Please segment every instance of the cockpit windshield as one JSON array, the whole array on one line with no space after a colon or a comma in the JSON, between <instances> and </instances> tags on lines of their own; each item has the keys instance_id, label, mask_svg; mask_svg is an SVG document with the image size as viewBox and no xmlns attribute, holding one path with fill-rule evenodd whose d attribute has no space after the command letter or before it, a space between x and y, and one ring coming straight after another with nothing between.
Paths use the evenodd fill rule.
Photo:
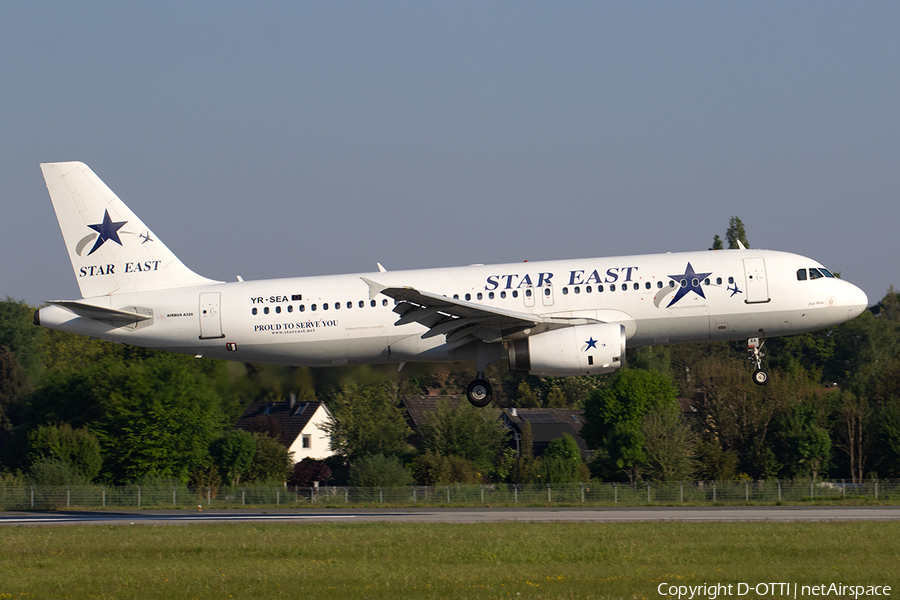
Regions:
<instances>
[{"instance_id":1,"label":"cockpit windshield","mask_svg":"<svg viewBox=\"0 0 900 600\"><path fill-rule=\"evenodd\" d=\"M810 280L822 278L835 278L835 276L828 270L822 267L815 267L807 269L803 268L797 271L797 279L800 281Z\"/></svg>"}]
</instances>

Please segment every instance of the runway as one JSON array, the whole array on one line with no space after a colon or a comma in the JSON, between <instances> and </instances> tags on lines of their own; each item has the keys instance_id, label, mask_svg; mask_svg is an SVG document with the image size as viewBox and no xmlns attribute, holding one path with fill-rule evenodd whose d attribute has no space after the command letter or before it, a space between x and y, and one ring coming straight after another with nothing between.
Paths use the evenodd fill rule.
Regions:
<instances>
[{"instance_id":1,"label":"runway","mask_svg":"<svg viewBox=\"0 0 900 600\"><path fill-rule=\"evenodd\" d=\"M157 510L110 512L102 511L10 512L0 513L0 526L17 526L83 524L109 525L114 524L175 525L180 524L256 522L297 523L305 522L314 523L336 522L351 523L378 522L433 523L544 522L751 522L900 521L900 507L768 507L718 507L578 508L489 508L375 509L215 510L196 512L181 510Z\"/></svg>"}]
</instances>

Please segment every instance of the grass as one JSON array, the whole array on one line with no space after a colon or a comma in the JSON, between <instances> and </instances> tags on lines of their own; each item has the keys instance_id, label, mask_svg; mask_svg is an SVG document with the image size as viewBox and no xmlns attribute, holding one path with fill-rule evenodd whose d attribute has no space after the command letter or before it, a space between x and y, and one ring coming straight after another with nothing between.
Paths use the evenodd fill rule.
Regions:
<instances>
[{"instance_id":1,"label":"grass","mask_svg":"<svg viewBox=\"0 0 900 600\"><path fill-rule=\"evenodd\" d=\"M656 592L658 584L687 585L786 582L813 585L833 583L893 586L893 592L900 590L897 562L900 551L900 522L834 523L587 523L397 524L242 524L167 526L107 526L7 527L0 530L0 598L107 598L112 599L199 598L347 598L663 598Z\"/></svg>"}]
</instances>

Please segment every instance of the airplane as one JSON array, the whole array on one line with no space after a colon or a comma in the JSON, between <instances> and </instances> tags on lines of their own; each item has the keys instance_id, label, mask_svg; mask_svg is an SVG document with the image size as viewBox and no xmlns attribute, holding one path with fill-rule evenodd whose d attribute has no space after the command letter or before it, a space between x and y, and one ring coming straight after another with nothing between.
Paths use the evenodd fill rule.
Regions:
<instances>
[{"instance_id":1,"label":"airplane","mask_svg":"<svg viewBox=\"0 0 900 600\"><path fill-rule=\"evenodd\" d=\"M744 249L670 253L398 271L379 270L373 273L225 282L208 279L192 271L81 161L40 164L81 293L82 299L53 301L35 312L35 324L120 343L192 355L247 362L313 367L366 364L475 361L476 377L465 390L469 401L480 408L490 403L494 394L485 374L487 366L507 358L511 369L541 376L572 376L610 373L624 366L626 347L713 341L747 340L753 382L762 386L769 381L761 350L766 338L826 328L855 318L868 306L867 294L810 258L786 252Z\"/></svg>"}]
</instances>

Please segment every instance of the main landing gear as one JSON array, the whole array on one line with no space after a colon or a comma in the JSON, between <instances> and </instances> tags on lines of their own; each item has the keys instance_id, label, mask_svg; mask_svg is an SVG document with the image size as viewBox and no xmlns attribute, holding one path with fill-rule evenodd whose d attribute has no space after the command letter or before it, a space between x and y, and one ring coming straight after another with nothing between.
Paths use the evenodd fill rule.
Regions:
<instances>
[{"instance_id":1,"label":"main landing gear","mask_svg":"<svg viewBox=\"0 0 900 600\"><path fill-rule=\"evenodd\" d=\"M491 386L483 372L476 372L476 379L467 386L466 393L467 398L472 405L479 408L487 406L492 401L492 390Z\"/></svg>"},{"instance_id":2,"label":"main landing gear","mask_svg":"<svg viewBox=\"0 0 900 600\"><path fill-rule=\"evenodd\" d=\"M769 379L769 375L768 371L762 368L762 360L765 355L761 350L765 340L760 341L760 338L748 338L748 350L750 354L749 360L754 364L754 370L752 375L752 379L755 384L762 386L767 384Z\"/></svg>"}]
</instances>

